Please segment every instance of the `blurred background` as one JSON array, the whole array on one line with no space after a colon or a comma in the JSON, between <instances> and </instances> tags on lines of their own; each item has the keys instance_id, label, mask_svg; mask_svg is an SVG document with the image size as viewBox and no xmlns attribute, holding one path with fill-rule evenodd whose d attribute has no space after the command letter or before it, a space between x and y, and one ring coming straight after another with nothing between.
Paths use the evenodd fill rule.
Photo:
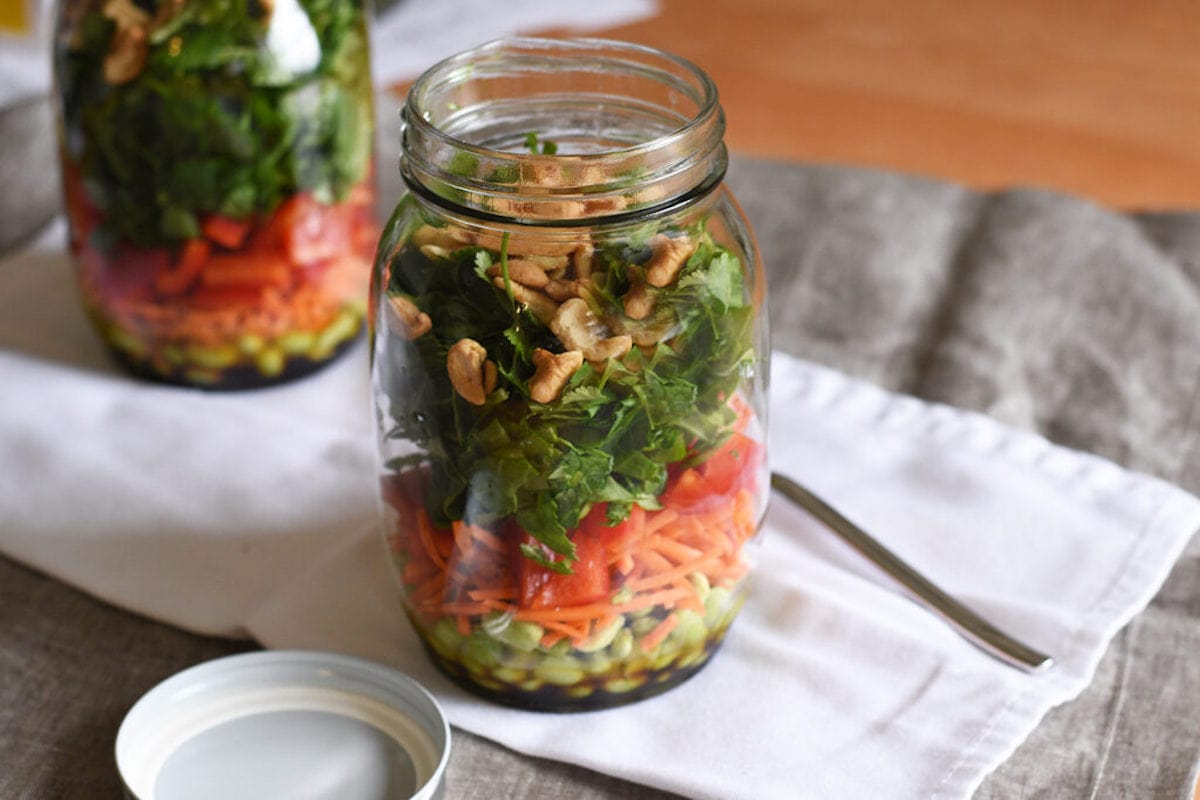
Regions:
<instances>
[{"instance_id":1,"label":"blurred background","mask_svg":"<svg viewBox=\"0 0 1200 800\"><path fill-rule=\"evenodd\" d=\"M1079 195L1119 208L1200 208L1200 5L1192 0L1013 0L1003 3L974 0L634 0L583 1L577 0L379 0L373 51L377 81L398 90L434 60L489 39L512 33L608 36L644 43L690 58L706 69L719 86L728 120L728 145L739 154L780 159L845 163L946 178L980 188L1031 184ZM50 0L0 0L0 106L49 90L45 44L49 34Z\"/></svg>"}]
</instances>

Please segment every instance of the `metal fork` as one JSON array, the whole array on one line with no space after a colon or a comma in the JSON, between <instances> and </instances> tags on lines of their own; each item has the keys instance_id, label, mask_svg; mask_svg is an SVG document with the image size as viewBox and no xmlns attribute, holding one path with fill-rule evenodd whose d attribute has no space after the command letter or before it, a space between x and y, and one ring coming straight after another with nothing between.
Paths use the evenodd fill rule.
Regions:
<instances>
[{"instance_id":1,"label":"metal fork","mask_svg":"<svg viewBox=\"0 0 1200 800\"><path fill-rule=\"evenodd\" d=\"M1042 672L1053 666L1053 659L1003 632L939 588L878 541L849 520L823 500L788 477L778 473L772 473L772 487L800 506L875 564L898 581L965 638L984 652L1010 666L1032 673Z\"/></svg>"}]
</instances>

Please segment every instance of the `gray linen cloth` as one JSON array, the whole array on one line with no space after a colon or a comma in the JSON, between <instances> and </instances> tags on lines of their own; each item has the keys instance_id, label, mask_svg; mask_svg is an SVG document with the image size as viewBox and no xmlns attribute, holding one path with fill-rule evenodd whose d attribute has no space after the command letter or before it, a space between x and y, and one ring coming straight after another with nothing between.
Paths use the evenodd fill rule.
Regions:
<instances>
[{"instance_id":1,"label":"gray linen cloth","mask_svg":"<svg viewBox=\"0 0 1200 800\"><path fill-rule=\"evenodd\" d=\"M728 179L756 229L768 270L774 346L898 391L988 413L1006 422L1200 491L1194 399L1200 370L1200 214L1119 214L1076 199L1037 190L979 194L951 184L866 170L734 159ZM0 557L0 798L100 798L120 795L111 746L122 715L141 693L180 668L254 645L200 637L127 614ZM1200 736L1200 541L1192 541L1156 601L1116 637L1091 686L1075 701L1051 712L1027 742L980 789L976 798L1188 798ZM567 765L530 758L458 730L448 776L448 798L665 798L669 795ZM21 241L56 212L49 115L35 103L15 118L0 112L0 173L5 181L0 247ZM395 161L381 160L385 183Z\"/></svg>"}]
</instances>

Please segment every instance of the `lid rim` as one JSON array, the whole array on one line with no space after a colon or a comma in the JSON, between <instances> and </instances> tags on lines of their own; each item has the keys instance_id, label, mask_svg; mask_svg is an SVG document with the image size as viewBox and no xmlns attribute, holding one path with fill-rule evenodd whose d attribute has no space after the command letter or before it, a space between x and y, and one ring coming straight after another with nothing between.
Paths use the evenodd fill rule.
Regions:
<instances>
[{"instance_id":1,"label":"lid rim","mask_svg":"<svg viewBox=\"0 0 1200 800\"><path fill-rule=\"evenodd\" d=\"M167 759L150 768L153 774L145 778L146 767L134 761L129 749L157 731L153 716L178 710L176 706L193 702L203 707L205 699L219 709L219 700L238 694L237 677L247 672L253 677L241 690L250 692L276 690L285 695L289 688L301 694L308 689L327 698L340 693L352 701L356 698L377 704L395 714L395 719L409 722L428 737L430 772L410 796L410 800L429 800L440 796L451 749L451 732L449 722L433 695L415 679L385 664L339 653L310 650L264 650L222 657L194 665L167 677L143 694L127 711L120 724L113 745L113 757L125 796L134 800L149 800L150 795L139 795L138 790L153 792L153 786L140 785L158 778L157 771ZM167 758L192 738L225 722L280 710L291 710L286 703L278 709L248 709L246 713L218 720L167 748ZM349 704L345 713L336 709L307 709L302 706L293 710L321 710L355 719L389 737L406 753L413 754L407 744L390 732L353 711ZM279 686L272 686L268 675L273 670L281 671Z\"/></svg>"}]
</instances>

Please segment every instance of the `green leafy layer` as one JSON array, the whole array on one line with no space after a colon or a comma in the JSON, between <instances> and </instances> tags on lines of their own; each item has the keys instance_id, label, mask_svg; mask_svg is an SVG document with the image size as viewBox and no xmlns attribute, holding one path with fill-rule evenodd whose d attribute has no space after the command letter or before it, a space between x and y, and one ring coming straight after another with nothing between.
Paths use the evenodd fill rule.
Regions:
<instances>
[{"instance_id":1,"label":"green leafy layer","mask_svg":"<svg viewBox=\"0 0 1200 800\"><path fill-rule=\"evenodd\" d=\"M726 401L737 391L745 365L755 358L752 341L753 313L739 260L698 225L687 232L699 244L674 285L658 292L655 318L646 324L670 324L670 336L647 353L635 347L622 360L610 360L601 368L584 362L556 401L543 405L528 398L536 347L560 353L564 347L538 319L493 284L483 271L503 255L472 246L432 259L414 247L403 247L391 265L389 294L404 294L432 318L432 331L413 342L397 341L391 357L380 366L385 388L411 410L389 434L413 441L429 454L392 463L395 469L429 461L432 487L427 506L436 524L461 519L486 526L508 517L561 558L550 560L536 548L526 548L526 555L564 570L575 551L568 535L595 503L607 503L610 523L621 521L634 504L657 509L671 469L702 459L729 435L735 415ZM596 316L638 325L622 315L620 299L629 287L627 274L650 257L649 230L622 243L603 245L596 253L598 273L607 277L596 288ZM482 407L469 404L453 390L446 372L447 350L462 337L481 342L498 368L500 382Z\"/></svg>"},{"instance_id":2,"label":"green leafy layer","mask_svg":"<svg viewBox=\"0 0 1200 800\"><path fill-rule=\"evenodd\" d=\"M339 200L366 175L371 155L373 115L362 0L299 0L321 45L317 68L299 75L290 73L264 42L268 17L261 2L241 0L143 0L138 4L152 16L146 65L127 84L107 84L102 67L117 28L96 6L80 19L75 37L57 53L68 152L78 163L92 199L101 207L109 234L142 246L169 244L197 235L200 215L214 212L237 218L269 212L290 195L305 190L325 202Z\"/></svg>"}]
</instances>

